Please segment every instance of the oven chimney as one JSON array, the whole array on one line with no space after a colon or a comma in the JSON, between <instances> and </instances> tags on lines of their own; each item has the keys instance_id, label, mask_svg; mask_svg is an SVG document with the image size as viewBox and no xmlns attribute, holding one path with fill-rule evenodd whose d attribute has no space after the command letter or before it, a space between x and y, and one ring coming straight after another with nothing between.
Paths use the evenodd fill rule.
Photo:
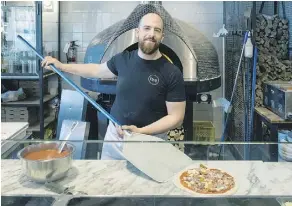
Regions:
<instances>
[{"instance_id":1,"label":"oven chimney","mask_svg":"<svg viewBox=\"0 0 292 206\"><path fill-rule=\"evenodd\" d=\"M141 1L141 4L151 4L158 5L162 5L162 1Z\"/></svg>"}]
</instances>

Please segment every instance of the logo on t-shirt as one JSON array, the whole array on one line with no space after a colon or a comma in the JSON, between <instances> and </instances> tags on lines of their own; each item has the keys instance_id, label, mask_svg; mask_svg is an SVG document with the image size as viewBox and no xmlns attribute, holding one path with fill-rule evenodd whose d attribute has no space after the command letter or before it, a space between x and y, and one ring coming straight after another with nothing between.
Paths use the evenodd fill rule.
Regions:
<instances>
[{"instance_id":1,"label":"logo on t-shirt","mask_svg":"<svg viewBox=\"0 0 292 206\"><path fill-rule=\"evenodd\" d=\"M157 85L159 82L159 78L155 75L150 75L148 78L149 83L153 85Z\"/></svg>"}]
</instances>

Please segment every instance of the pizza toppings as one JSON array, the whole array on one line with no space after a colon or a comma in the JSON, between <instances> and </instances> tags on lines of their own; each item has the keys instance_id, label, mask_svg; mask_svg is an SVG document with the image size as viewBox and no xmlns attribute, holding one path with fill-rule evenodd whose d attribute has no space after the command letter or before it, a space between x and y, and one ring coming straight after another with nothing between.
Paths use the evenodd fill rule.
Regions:
<instances>
[{"instance_id":1,"label":"pizza toppings","mask_svg":"<svg viewBox=\"0 0 292 206\"><path fill-rule=\"evenodd\" d=\"M222 171L217 169L210 169L205 166L201 164L199 168L190 169L183 173L180 177L180 183L185 187L192 191L205 194L215 194L224 193L231 189L235 186L234 178L225 172Z\"/></svg>"}]
</instances>

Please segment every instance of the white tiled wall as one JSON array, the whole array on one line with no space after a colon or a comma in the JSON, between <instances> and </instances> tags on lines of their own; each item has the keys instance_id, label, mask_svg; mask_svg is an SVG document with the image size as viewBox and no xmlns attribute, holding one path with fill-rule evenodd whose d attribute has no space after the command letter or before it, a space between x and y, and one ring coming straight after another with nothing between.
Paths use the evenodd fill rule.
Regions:
<instances>
[{"instance_id":1,"label":"white tiled wall","mask_svg":"<svg viewBox=\"0 0 292 206\"><path fill-rule=\"evenodd\" d=\"M83 62L84 55L88 44L96 34L121 19L125 19L139 3L138 1L108 2L84 2L63 1L60 5L61 17L61 49L69 40L79 40L78 63ZM163 1L162 4L167 11L174 17L189 23L202 32L214 45L218 53L220 65L221 70L222 68L222 40L217 38L213 38L213 33L217 33L223 24L223 2L195 2ZM216 127L216 138L220 137L222 125L222 111L219 109L213 109L210 105L194 104L194 120L201 120L212 121ZM215 99L222 96L222 90L220 88L212 92L213 99ZM65 62L65 55L61 54L61 60ZM78 84L79 80L79 77L72 77ZM67 88L64 84L63 88Z\"/></svg>"},{"instance_id":2,"label":"white tiled wall","mask_svg":"<svg viewBox=\"0 0 292 206\"><path fill-rule=\"evenodd\" d=\"M47 53L45 52L58 51L58 29L59 23L58 21L59 5L57 1L52 1L53 6L53 10L47 11L43 9L42 24L43 37L44 47L45 47L44 55L47 55Z\"/></svg>"},{"instance_id":3,"label":"white tiled wall","mask_svg":"<svg viewBox=\"0 0 292 206\"><path fill-rule=\"evenodd\" d=\"M82 63L84 59L86 49L88 45L94 37L100 32L118 21L127 17L130 13L139 3L138 1L124 2L115 2L95 1L89 2L84 1L80 2L76 1L60 1L61 23L61 49L63 49L66 43L73 40L78 40L77 44L81 47L78 48L77 61L78 63ZM68 75L71 78L78 84L80 84L80 78L76 76ZM61 51L61 61L66 62L65 54ZM65 83L61 86L66 89L72 89Z\"/></svg>"},{"instance_id":4,"label":"white tiled wall","mask_svg":"<svg viewBox=\"0 0 292 206\"><path fill-rule=\"evenodd\" d=\"M58 17L59 9L59 5L57 1L52 1L53 6L53 10L47 11L43 9L42 23L43 39L43 44L44 48L43 52L44 56L49 55L57 55L58 47L58 31L59 21ZM58 87L58 76L54 75L48 78L48 84L49 88L52 88L57 89ZM47 52L51 52L54 51L54 53L49 53Z\"/></svg>"},{"instance_id":5,"label":"white tiled wall","mask_svg":"<svg viewBox=\"0 0 292 206\"><path fill-rule=\"evenodd\" d=\"M78 40L77 44L81 45L80 46L77 59L79 63L83 62L84 56L87 46L94 36L103 30L119 20L127 17L133 9L137 6L139 2L131 1L133 2L94 2L96 1L88 2L77 2L71 1L65 2L61 2L60 8L61 14L61 48L63 48L68 41L74 40ZM66 61L64 53L61 56L61 61Z\"/></svg>"}]
</instances>

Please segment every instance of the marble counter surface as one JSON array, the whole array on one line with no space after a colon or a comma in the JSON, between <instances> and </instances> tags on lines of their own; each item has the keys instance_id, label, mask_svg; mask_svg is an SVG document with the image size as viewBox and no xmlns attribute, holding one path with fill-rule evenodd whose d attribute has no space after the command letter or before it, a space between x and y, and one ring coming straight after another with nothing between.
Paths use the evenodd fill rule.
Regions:
<instances>
[{"instance_id":1,"label":"marble counter surface","mask_svg":"<svg viewBox=\"0 0 292 206\"><path fill-rule=\"evenodd\" d=\"M28 123L26 122L1 122L1 140L4 140L12 138L18 134L20 132L25 131L28 127Z\"/></svg>"},{"instance_id":2,"label":"marble counter surface","mask_svg":"<svg viewBox=\"0 0 292 206\"><path fill-rule=\"evenodd\" d=\"M17 144L17 141L14 140L21 140L27 138L26 131L28 128L29 124L26 122L1 122L1 155L2 155L9 150L15 145Z\"/></svg>"},{"instance_id":3,"label":"marble counter surface","mask_svg":"<svg viewBox=\"0 0 292 206\"><path fill-rule=\"evenodd\" d=\"M147 196L151 195L164 196L190 196L190 194L183 191L176 187L172 181L164 183L158 183L150 179L128 162L126 161L121 161L81 160L73 160L73 166L66 177L58 182L65 186L75 186L74 191L86 192L90 196ZM234 195L239 196L292 196L292 164L287 162L279 163L266 163L259 161L194 161L194 164L203 163L210 167L220 168L233 175L240 186ZM20 160L1 160L1 195L56 195L56 193L49 191L44 185L34 183L21 173L21 164Z\"/></svg>"}]
</instances>

